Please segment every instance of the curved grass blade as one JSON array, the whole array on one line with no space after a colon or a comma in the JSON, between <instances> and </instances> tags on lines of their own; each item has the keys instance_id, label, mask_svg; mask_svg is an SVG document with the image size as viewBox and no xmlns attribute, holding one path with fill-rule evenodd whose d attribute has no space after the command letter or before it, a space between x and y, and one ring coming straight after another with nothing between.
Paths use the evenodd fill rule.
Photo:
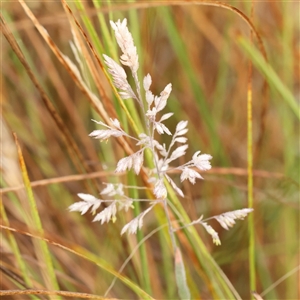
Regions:
<instances>
[{"instance_id":1,"label":"curved grass blade","mask_svg":"<svg viewBox=\"0 0 300 300\"><path fill-rule=\"evenodd\" d=\"M51 240L45 237L40 236L39 234L35 234L24 231L18 230L11 227L5 226L0 224L0 228L14 232L34 238L58 247L76 255L93 263L102 269L113 275L119 279L133 291L142 299L154 299L144 291L138 286L126 277L120 274L109 266L106 260L102 259L98 256L81 247L76 245L71 246L66 246L59 243Z\"/></svg>"},{"instance_id":2,"label":"curved grass blade","mask_svg":"<svg viewBox=\"0 0 300 300\"><path fill-rule=\"evenodd\" d=\"M238 42L244 51L252 61L253 63L263 75L266 79L270 86L280 94L282 98L285 102L291 109L300 121L300 108L291 92L284 84L274 70L271 65L267 63L259 51L254 46L249 43L249 41L242 37L238 37Z\"/></svg>"}]
</instances>

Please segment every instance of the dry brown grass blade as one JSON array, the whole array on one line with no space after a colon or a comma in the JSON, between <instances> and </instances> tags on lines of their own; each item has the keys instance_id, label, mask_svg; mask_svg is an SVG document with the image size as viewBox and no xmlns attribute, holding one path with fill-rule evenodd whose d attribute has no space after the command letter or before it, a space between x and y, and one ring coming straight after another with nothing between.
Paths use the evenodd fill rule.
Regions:
<instances>
[{"instance_id":1,"label":"dry brown grass blade","mask_svg":"<svg viewBox=\"0 0 300 300\"><path fill-rule=\"evenodd\" d=\"M268 84L266 80L264 80L262 89L263 99L261 106L260 119L260 129L256 143L254 147L254 152L253 150L254 156L254 164L259 158L260 150L262 146L264 135L266 128L267 115L269 104L269 89Z\"/></svg>"},{"instance_id":2,"label":"dry brown grass blade","mask_svg":"<svg viewBox=\"0 0 300 300\"><path fill-rule=\"evenodd\" d=\"M6 276L10 278L16 282L21 286L27 289L29 288L26 284L22 277L23 276L21 276L5 266L5 261L4 263L1 259L0 270L0 272L4 273ZM1 292L0 290L0 294L1 296Z\"/></svg>"},{"instance_id":3,"label":"dry brown grass blade","mask_svg":"<svg viewBox=\"0 0 300 300\"><path fill-rule=\"evenodd\" d=\"M1 13L0 17L1 19L1 29L5 37L11 46L13 50L23 65L27 73L35 86L39 92L44 103L46 107L53 119L58 128L58 129L62 136L68 152L75 166L79 173L83 172L82 171L82 165L86 171L90 170L89 166L85 163L83 158L75 142L72 138L72 136L65 126L63 121L58 114L55 109L51 101L33 73L22 52L18 45L13 36L6 25L6 23Z\"/></svg>"},{"instance_id":4,"label":"dry brown grass blade","mask_svg":"<svg viewBox=\"0 0 300 300\"><path fill-rule=\"evenodd\" d=\"M80 73L78 69L74 63L66 56L61 52L49 35L43 26L42 26L36 18L23 0L19 0L24 10L48 45L58 59L66 69L71 76L74 81L80 89L87 97L93 107L97 112L103 119L107 124L111 124L110 118L107 113L106 109L104 108L102 103L95 94L92 93L81 77ZM74 19L76 24L80 30L93 53L100 67L104 70L104 67L101 62L88 38L86 34L83 30L78 22ZM117 140L121 143L121 145L128 154L132 154L133 152L131 148L125 140L125 139L121 137ZM100 89L103 93L102 85ZM68 11L71 11L68 6ZM102 96L106 97L104 94Z\"/></svg>"},{"instance_id":5,"label":"dry brown grass blade","mask_svg":"<svg viewBox=\"0 0 300 300\"><path fill-rule=\"evenodd\" d=\"M99 172L94 172L86 174L72 175L62 176L54 178L39 180L35 181L31 181L31 188L42 186L53 184L68 182L79 181L87 180L88 179L105 177L114 175L115 176L122 176L126 173L120 173L116 174L113 172L101 171L97 171ZM208 174L226 175L243 176L247 176L247 169L241 168L213 168L205 172ZM253 170L254 177L265 178L282 179L289 180L284 174L280 173L270 172L262 170ZM24 185L19 185L17 186L9 187L0 189L0 194L3 194L24 189ZM173 170L167 174L180 174L180 170ZM292 183L297 184L296 181Z\"/></svg>"},{"instance_id":6,"label":"dry brown grass blade","mask_svg":"<svg viewBox=\"0 0 300 300\"><path fill-rule=\"evenodd\" d=\"M94 172L86 174L71 175L56 177L57 178L46 179L35 181L31 181L31 186L32 188L40 186L44 186L48 185L53 184L68 182L81 181L85 180L90 179L105 177L114 175L115 176L121 176L124 174L122 173L115 174L114 172L98 171L99 172ZM4 194L8 192L22 190L20 189L24 189L24 185L22 185L21 184L17 186L4 188L0 189L0 194Z\"/></svg>"},{"instance_id":7,"label":"dry brown grass blade","mask_svg":"<svg viewBox=\"0 0 300 300\"><path fill-rule=\"evenodd\" d=\"M63 6L66 12L75 42L75 46L77 44L88 66L92 76L93 76L94 82L98 90L101 99L107 111L108 115L112 118L116 118L116 111L108 97L105 91L99 75L99 70L97 70L93 61L83 42L78 30L81 32L86 42L91 50L101 69L104 71L105 69L95 51L86 34L83 30L81 26L74 16L72 12L69 7L67 7L63 2Z\"/></svg>"},{"instance_id":8,"label":"dry brown grass blade","mask_svg":"<svg viewBox=\"0 0 300 300\"><path fill-rule=\"evenodd\" d=\"M108 74L101 61L97 53L89 39L87 35L78 21L74 15L72 11L68 5L65 0L61 0L62 3L66 12L71 16L78 28L85 40L93 54L98 64L98 65L102 70L110 84L111 88L113 89L114 93L117 98L119 104L122 108L126 115L129 122L136 133L137 134L139 134L137 127L125 105L123 100L120 96L116 88L110 79ZM125 141L122 136L120 139L123 144L123 148L127 146ZM109 121L105 121L109 124L110 124L110 119Z\"/></svg>"},{"instance_id":9,"label":"dry brown grass blade","mask_svg":"<svg viewBox=\"0 0 300 300\"><path fill-rule=\"evenodd\" d=\"M40 24L23 0L19 0L19 1L26 13L32 21L37 29L45 40L53 52L56 56L72 77L74 81L80 89L87 97L90 101L94 108L104 120L107 124L111 124L110 119L105 109L100 101L96 95L92 93L82 79L79 71L75 64L67 57L61 53L61 52L50 37L45 29ZM133 150L123 137L119 137L117 140L121 146L128 155L133 154ZM101 64L102 68L104 68L93 47L89 41L86 34L82 31L83 35L86 37L88 44L90 48L97 57L97 62ZM142 172L143 181L147 182L147 176L145 172Z\"/></svg>"},{"instance_id":10,"label":"dry brown grass blade","mask_svg":"<svg viewBox=\"0 0 300 300\"><path fill-rule=\"evenodd\" d=\"M80 137L81 141L81 147L84 147L89 160L93 161L97 161L97 154L94 147L92 140L88 137L88 133L85 128L83 120L80 116L68 89L66 87L62 78L61 74L55 66L51 58L49 53L46 48L47 46L43 43L35 29L29 31L31 32L26 32L29 42L35 47L37 55L47 70L48 75L53 84L55 90L59 91L58 96L61 101L60 102L63 106L65 110L68 114L68 118L71 120L72 126L76 126L76 134Z\"/></svg>"},{"instance_id":11,"label":"dry brown grass blade","mask_svg":"<svg viewBox=\"0 0 300 300\"><path fill-rule=\"evenodd\" d=\"M106 122L110 123L109 118L102 104L96 95L92 93L82 79L79 71L75 64L66 56L61 52L49 35L45 29L39 22L33 14L29 8L23 0L19 0L19 2L23 8L28 17L30 18L34 25L46 42L57 58L65 68L71 76L74 81L80 89L84 95L88 98L91 103L93 107L97 112Z\"/></svg>"},{"instance_id":12,"label":"dry brown grass blade","mask_svg":"<svg viewBox=\"0 0 300 300\"><path fill-rule=\"evenodd\" d=\"M252 292L252 294L255 299L256 300L263 300L263 298L256 292Z\"/></svg>"},{"instance_id":13,"label":"dry brown grass blade","mask_svg":"<svg viewBox=\"0 0 300 300\"><path fill-rule=\"evenodd\" d=\"M107 124L111 124L110 118L107 113L102 104L96 95L91 92L88 87L81 78L80 72L74 63L67 57L61 53L61 52L52 40L43 26L40 25L40 24L26 4L23 0L19 0L19 1L27 15L31 19L35 26L47 43L52 51L56 56L72 77L74 81L80 89L87 97L91 103L94 108L104 120ZM126 153L129 155L134 153L131 147L126 141L124 137L119 137L117 140ZM149 186L147 173L142 168L141 175L143 180L145 184ZM89 45L93 48L89 41ZM85 32L84 34L87 38ZM86 169L89 170L89 168Z\"/></svg>"},{"instance_id":14,"label":"dry brown grass blade","mask_svg":"<svg viewBox=\"0 0 300 300\"><path fill-rule=\"evenodd\" d=\"M0 290L0 296L18 296L20 297L26 295L57 295L67 297L87 299L96 299L103 300L108 299L112 300L114 299L118 300L115 298L111 298L103 297L91 294L74 292L64 291L55 291L43 290L31 289L28 289L24 290Z\"/></svg>"},{"instance_id":15,"label":"dry brown grass blade","mask_svg":"<svg viewBox=\"0 0 300 300\"><path fill-rule=\"evenodd\" d=\"M19 267L17 266L12 265L11 261L5 259L5 254L7 253L9 257L10 253L4 252L2 256L3 256L3 260L1 260L0 269L0 271L4 273L8 277L12 279L17 282L21 286L27 289L44 289L44 286L40 283L32 278L31 279L32 284L30 286L26 285L25 281L23 280L23 276ZM49 299L46 297L41 297L41 299Z\"/></svg>"}]
</instances>

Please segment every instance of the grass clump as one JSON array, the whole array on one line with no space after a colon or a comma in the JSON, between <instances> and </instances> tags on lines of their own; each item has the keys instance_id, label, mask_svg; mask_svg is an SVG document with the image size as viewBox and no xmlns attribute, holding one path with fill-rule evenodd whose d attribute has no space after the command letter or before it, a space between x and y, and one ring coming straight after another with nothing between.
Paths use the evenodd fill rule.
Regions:
<instances>
[{"instance_id":1,"label":"grass clump","mask_svg":"<svg viewBox=\"0 0 300 300\"><path fill-rule=\"evenodd\" d=\"M96 298L103 296L119 298L143 298L241 299L253 297L267 299L295 299L299 296L295 288L297 284L299 161L297 153L298 125L296 100L298 79L293 70L297 63L295 44L296 31L292 17L297 3L255 3L254 18L249 12L251 7L246 3L225 4L209 3L169 3L167 8L153 2L87 4L83 1L54 3L26 3L20 0L18 4L4 3L2 12L3 52L3 75L2 128L1 145L2 164L1 209L4 255L0 265L3 275L1 295L38 299L51 297ZM116 43L123 32L132 46L121 44L121 66L118 61ZM16 133L20 146L18 155L11 131ZM253 209L249 219L231 228L238 219L243 219ZM250 43L246 26L252 30L254 40ZM22 176L30 179L30 186L26 183L24 188ZM22 156L27 169L18 166ZM40 222L32 222L30 216L39 216ZM85 215L66 212L68 207ZM125 20L118 21L109 26L109 20ZM248 227L252 236L249 246ZM270 84L269 97L266 84ZM37 245L46 245L48 250Z\"/></svg>"}]
</instances>

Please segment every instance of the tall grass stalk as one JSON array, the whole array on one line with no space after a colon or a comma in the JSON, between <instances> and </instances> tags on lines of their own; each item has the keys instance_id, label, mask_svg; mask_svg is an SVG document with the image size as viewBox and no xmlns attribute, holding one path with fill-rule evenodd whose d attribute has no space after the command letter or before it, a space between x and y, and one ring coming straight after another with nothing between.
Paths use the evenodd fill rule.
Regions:
<instances>
[{"instance_id":1,"label":"tall grass stalk","mask_svg":"<svg viewBox=\"0 0 300 300\"><path fill-rule=\"evenodd\" d=\"M252 82L253 71L252 63L253 62L249 61L248 72L248 77L247 100L247 160L248 182L248 207L252 208L254 207L253 190L253 114L252 109L253 105ZM255 248L255 244L254 217L253 215L248 219L249 241L249 267L250 289L252 291L256 291L256 267ZM250 11L251 18L253 21L254 13L254 4L251 0L251 13ZM253 44L253 32L254 31L250 30L250 43Z\"/></svg>"}]
</instances>

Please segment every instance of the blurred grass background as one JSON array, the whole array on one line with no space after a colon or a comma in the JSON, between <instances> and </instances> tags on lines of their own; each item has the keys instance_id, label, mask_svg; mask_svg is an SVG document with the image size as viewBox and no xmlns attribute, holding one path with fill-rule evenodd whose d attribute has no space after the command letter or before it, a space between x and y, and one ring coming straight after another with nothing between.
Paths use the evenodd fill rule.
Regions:
<instances>
[{"instance_id":1,"label":"blurred grass background","mask_svg":"<svg viewBox=\"0 0 300 300\"><path fill-rule=\"evenodd\" d=\"M167 108L175 114L168 124L171 129L181 120L189 120L189 147L187 159L198 149L213 156L213 169L202 176L206 179L193 185L184 184L185 198L181 202L191 219L196 219L202 214L207 217L247 206L247 95L249 54L239 41L241 37L249 41L250 31L245 22L234 12L220 7L160 5L160 1L140 2L140 9L128 2L78 1L68 3L90 38L99 56L105 53L115 58L118 52L108 21L126 18L139 53L141 78L149 72L153 78L152 91L157 95L170 81L174 87ZM94 255L108 264L110 269L117 271L138 242L135 237L120 237L120 230L128 218L121 215L115 224L91 223L93 216L67 212L68 206L78 200L78 192L97 194L104 181L120 181L112 172L125 151L113 140L101 144L87 136L96 126L90 119L100 119L99 115L37 31L19 2L2 2L2 14L22 51L28 64L51 101L56 113L63 121L63 125L83 156L85 168L76 157L71 155L61 131L10 45L2 34L1 145L1 181L2 195L1 218L4 225L34 233L41 232L29 221L32 212L25 189L19 187L23 182L12 132L16 133L21 147L45 237L69 247L88 251L87 257ZM263 299L299 299L299 271L295 271L299 263L299 119L272 81L267 95L264 91L264 81L269 75L261 72L259 64L252 74L254 161L254 218L257 291L261 293L283 276L294 270L284 281L270 289ZM269 64L288 92L299 100L299 2L254 2L253 24L262 38ZM36 239L2 230L1 236L1 290L49 287L45 273L47 254L36 249ZM172 260L162 235L156 233L144 244L148 268L146 276L141 252L137 253L122 273L155 298L162 299L177 299ZM214 246L210 238L201 228L197 229L209 252L224 272L242 299L250 298L248 258L247 221L240 221L231 231L224 231L216 222L211 225L219 232L222 243L219 247ZM48 243L58 284L61 290L103 295L114 277L92 262ZM26 3L60 50L77 64L88 87L96 94L100 94L86 59L76 59L68 42L73 39L67 15L59 1L47 2L40 1ZM188 281L193 297L199 299L218 299L213 288L214 283L205 281L205 271L198 266L195 251L187 244L180 244L188 275ZM95 64L102 87L113 105L120 120L126 126L126 117L101 69ZM135 294L118 280L110 295L117 298L136 298ZM250 17L251 2L226 1ZM145 234L159 226L154 215L146 219ZM101 172L92 180L86 175L93 172ZM131 102L125 102L130 111L134 112Z\"/></svg>"}]
</instances>

